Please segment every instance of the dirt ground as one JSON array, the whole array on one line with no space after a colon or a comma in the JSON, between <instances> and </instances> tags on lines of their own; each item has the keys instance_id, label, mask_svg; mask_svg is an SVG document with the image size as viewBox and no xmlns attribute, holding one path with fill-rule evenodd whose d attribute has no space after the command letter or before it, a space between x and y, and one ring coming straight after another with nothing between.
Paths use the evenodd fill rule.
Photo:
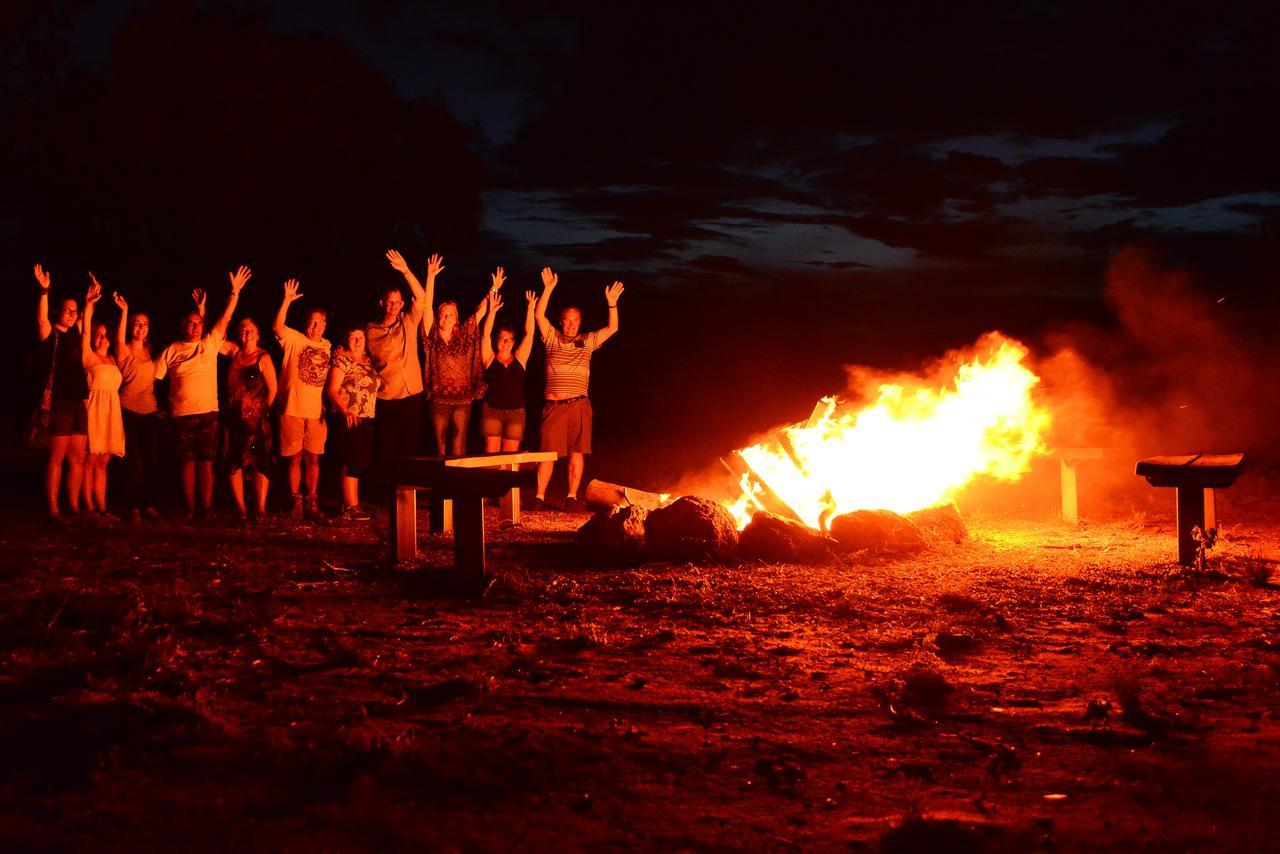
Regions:
<instances>
[{"instance_id":1,"label":"dirt ground","mask_svg":"<svg viewBox=\"0 0 1280 854\"><path fill-rule=\"evenodd\" d=\"M1280 553L1280 523L1266 513L1268 486L1256 484L1220 498L1225 534L1206 573L1177 567L1171 519L1151 516L1073 528L991 517L969 517L972 541L904 559L855 555L828 566L651 564L621 569L584 565L572 532L586 517L544 512L514 531L489 533L492 582L482 597L452 596L443 582L452 556L448 537L428 537L419 564L392 568L374 527L174 525L56 530L19 511L0 524L0 726L0 845L9 850L57 847L576 849L655 848L1023 850L1041 848L1275 849L1280 771L1280 589L1270 579Z\"/></svg>"}]
</instances>

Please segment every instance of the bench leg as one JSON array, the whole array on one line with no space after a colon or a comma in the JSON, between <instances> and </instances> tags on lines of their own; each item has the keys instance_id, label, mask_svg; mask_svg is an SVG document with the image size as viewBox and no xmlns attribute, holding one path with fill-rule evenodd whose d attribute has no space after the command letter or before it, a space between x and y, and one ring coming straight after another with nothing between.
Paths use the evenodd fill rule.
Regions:
<instances>
[{"instance_id":1,"label":"bench leg","mask_svg":"<svg viewBox=\"0 0 1280 854\"><path fill-rule=\"evenodd\" d=\"M482 498L473 498L469 497L456 499L456 514L454 530L454 567L460 578L482 584L485 574L484 504Z\"/></svg>"},{"instance_id":2,"label":"bench leg","mask_svg":"<svg viewBox=\"0 0 1280 854\"><path fill-rule=\"evenodd\" d=\"M417 556L416 539L416 490L412 488L397 488L392 503L392 524L395 547L395 559L399 562L413 559Z\"/></svg>"},{"instance_id":3,"label":"bench leg","mask_svg":"<svg viewBox=\"0 0 1280 854\"><path fill-rule=\"evenodd\" d=\"M1077 471L1075 466L1069 463L1064 459L1060 459L1061 501L1062 517L1065 522L1072 525L1078 524L1079 518L1078 510Z\"/></svg>"},{"instance_id":4,"label":"bench leg","mask_svg":"<svg viewBox=\"0 0 1280 854\"><path fill-rule=\"evenodd\" d=\"M447 533L454 530L453 507L453 501L446 499L435 499L432 504L429 514L430 530L434 533Z\"/></svg>"},{"instance_id":5,"label":"bench leg","mask_svg":"<svg viewBox=\"0 0 1280 854\"><path fill-rule=\"evenodd\" d=\"M1179 563L1185 566L1195 565L1198 548L1198 544L1192 536L1192 529L1199 526L1202 531L1206 530L1206 507L1212 500L1211 494L1207 499L1204 489L1195 487L1177 487L1177 515L1178 553Z\"/></svg>"},{"instance_id":6,"label":"bench leg","mask_svg":"<svg viewBox=\"0 0 1280 854\"><path fill-rule=\"evenodd\" d=\"M500 498L500 521L509 523L513 525L519 522L521 513L520 508L520 491L518 487L513 487L508 493ZM513 463L509 468L513 471L518 471L519 466Z\"/></svg>"}]
</instances>

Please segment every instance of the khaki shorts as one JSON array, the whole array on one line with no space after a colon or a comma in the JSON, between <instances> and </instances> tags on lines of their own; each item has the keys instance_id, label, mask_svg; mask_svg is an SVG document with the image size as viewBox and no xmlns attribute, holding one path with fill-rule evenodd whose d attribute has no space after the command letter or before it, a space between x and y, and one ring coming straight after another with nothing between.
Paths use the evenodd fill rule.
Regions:
<instances>
[{"instance_id":1,"label":"khaki shorts","mask_svg":"<svg viewBox=\"0 0 1280 854\"><path fill-rule=\"evenodd\" d=\"M591 454L592 409L588 399L583 397L567 401L546 401L543 406L541 421L541 451L555 451L562 456L571 453Z\"/></svg>"},{"instance_id":2,"label":"khaki shorts","mask_svg":"<svg viewBox=\"0 0 1280 854\"><path fill-rule=\"evenodd\" d=\"M305 418L286 414L281 416L279 430L279 455L285 457L291 457L303 450L315 455L320 455L324 453L328 429L324 418Z\"/></svg>"}]
</instances>

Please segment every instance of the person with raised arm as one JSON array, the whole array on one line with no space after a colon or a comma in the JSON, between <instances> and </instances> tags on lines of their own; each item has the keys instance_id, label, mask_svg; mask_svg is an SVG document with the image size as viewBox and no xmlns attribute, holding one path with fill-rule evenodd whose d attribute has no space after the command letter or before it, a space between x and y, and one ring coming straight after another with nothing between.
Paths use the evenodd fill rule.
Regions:
<instances>
[{"instance_id":1,"label":"person with raised arm","mask_svg":"<svg viewBox=\"0 0 1280 854\"><path fill-rule=\"evenodd\" d=\"M283 297L272 328L283 350L281 373L280 455L289 459L289 482L292 499L291 518L322 522L317 495L320 473L320 457L324 454L327 431L323 410L323 393L330 367L331 343L323 337L327 323L327 314L323 308L312 307L307 311L305 334L286 326L286 317L290 304L303 297L298 280L290 279L284 283ZM305 465L305 495L301 493Z\"/></svg>"},{"instance_id":2,"label":"person with raised arm","mask_svg":"<svg viewBox=\"0 0 1280 854\"><path fill-rule=\"evenodd\" d=\"M480 395L482 367L480 360L479 337L479 322L487 314L489 299L487 295L465 323L458 323L458 308L456 302L444 301L437 308L434 326L424 316L423 333L426 338L427 364L426 384L429 390L431 416L437 454L460 456L466 452L466 441L472 405ZM491 277L490 295L496 293L506 278L500 266Z\"/></svg>"},{"instance_id":3,"label":"person with raised arm","mask_svg":"<svg viewBox=\"0 0 1280 854\"><path fill-rule=\"evenodd\" d=\"M217 358L226 339L227 330L241 291L252 275L252 270L243 265L230 275L230 293L223 311L215 323L207 329L201 308L203 300L197 297L197 308L184 315L181 340L167 346L157 361L154 375L157 381L170 377L169 408L174 430L175 448L180 465L186 518L193 518L198 511L206 515L211 508L213 489L213 466L218 444L218 425Z\"/></svg>"},{"instance_id":4,"label":"person with raised arm","mask_svg":"<svg viewBox=\"0 0 1280 854\"><path fill-rule=\"evenodd\" d=\"M107 511L108 462L112 456L124 457L126 445L119 393L122 382L122 374L110 352L110 341L106 325L93 320L94 310L102 295L102 287L91 272L91 283L85 297L82 325L82 365L87 377L88 393L86 404L87 452L83 485L83 499L87 513L96 513L103 522L119 521Z\"/></svg>"},{"instance_id":5,"label":"person with raised arm","mask_svg":"<svg viewBox=\"0 0 1280 854\"><path fill-rule=\"evenodd\" d=\"M84 404L88 394L87 380L82 361L78 305L75 299L59 300L56 320L51 321L49 315L51 276L40 264L35 264L34 274L40 289L37 312L37 331L41 343L38 361L42 383L42 396L37 418L40 442L47 438L48 452L44 478L49 518L58 524L66 524L69 518L61 513L59 499L66 464L66 504L73 515L79 512L87 442L87 412Z\"/></svg>"},{"instance_id":6,"label":"person with raised arm","mask_svg":"<svg viewBox=\"0 0 1280 854\"><path fill-rule=\"evenodd\" d=\"M493 329L497 313L503 304L497 290L489 293L489 307L480 341L486 388L481 419L481 432L484 439L486 453L519 451L525 428L525 371L533 348L537 292L525 291L526 309L523 335L517 347L514 327L504 324L498 328L496 353L492 343Z\"/></svg>"},{"instance_id":7,"label":"person with raised arm","mask_svg":"<svg viewBox=\"0 0 1280 854\"><path fill-rule=\"evenodd\" d=\"M343 505L342 518L347 521L363 521L371 518L369 511L359 503L359 481L372 466L374 459L374 427L379 391L382 381L367 355L364 328L352 327L345 334L342 345L334 351L326 392L338 415L335 421L335 449L341 469Z\"/></svg>"},{"instance_id":8,"label":"person with raised arm","mask_svg":"<svg viewBox=\"0 0 1280 854\"><path fill-rule=\"evenodd\" d=\"M603 289L608 311L608 325L585 335L580 333L581 313L577 307L569 306L560 311L560 328L553 327L546 315L548 304L559 277L548 267L542 270L543 289L534 314L546 351L546 379L541 424L541 450L568 456L566 511L574 512L580 509L576 495L584 469L584 455L591 452L592 410L588 396L591 357L619 328L618 301L624 290L623 282L617 281ZM554 462L539 462L537 469L537 488L534 509L545 507L546 489L553 472Z\"/></svg>"},{"instance_id":9,"label":"person with raised arm","mask_svg":"<svg viewBox=\"0 0 1280 854\"><path fill-rule=\"evenodd\" d=\"M131 521L160 518L156 509L161 453L161 427L154 385L155 364L149 338L149 316L141 312L130 313L128 301L118 291L113 293L113 299L120 311L116 332L115 358L122 375L122 383L119 394L125 438L124 477L123 497Z\"/></svg>"},{"instance_id":10,"label":"person with raised arm","mask_svg":"<svg viewBox=\"0 0 1280 854\"><path fill-rule=\"evenodd\" d=\"M365 326L367 355L384 383L379 391L375 426L379 460L414 455L418 449L423 411L423 374L419 352L419 332L424 316L429 316L437 276L444 270L443 259L437 254L428 259L425 289L412 272L401 254L395 250L387 250L386 257L392 268L402 275L410 290L411 301L407 308L399 285L388 285L380 294L381 320Z\"/></svg>"},{"instance_id":11,"label":"person with raised arm","mask_svg":"<svg viewBox=\"0 0 1280 854\"><path fill-rule=\"evenodd\" d=\"M232 358L227 377L227 411L223 426L223 449L228 468L229 485L241 521L258 524L266 520L266 507L274 446L271 413L277 394L277 377L275 367L269 353L260 346L260 329L252 318L244 318L237 324L236 341L223 343L222 352ZM245 499L245 472L252 472L255 516L249 517Z\"/></svg>"}]
</instances>

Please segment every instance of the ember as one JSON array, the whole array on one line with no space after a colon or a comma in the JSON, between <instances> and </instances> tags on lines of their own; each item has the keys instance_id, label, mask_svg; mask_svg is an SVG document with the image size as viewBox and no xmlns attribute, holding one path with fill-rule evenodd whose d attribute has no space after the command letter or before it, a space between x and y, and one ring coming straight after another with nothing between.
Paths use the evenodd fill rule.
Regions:
<instances>
[{"instance_id":1,"label":"ember","mask_svg":"<svg viewBox=\"0 0 1280 854\"><path fill-rule=\"evenodd\" d=\"M739 483L741 496L726 504L742 529L756 509L765 509L764 495L781 502L806 524L824 530L832 517L861 509L888 509L902 514L945 503L980 475L1013 482L1026 472L1034 455L1046 453L1043 437L1051 421L1049 413L1034 400L1032 391L1040 380L1024 363L1029 353L1023 344L998 333L988 333L968 353L952 352L932 375L866 385L868 405L825 397L809 422L786 428L777 438L735 451L735 459L747 468Z\"/></svg>"}]
</instances>

